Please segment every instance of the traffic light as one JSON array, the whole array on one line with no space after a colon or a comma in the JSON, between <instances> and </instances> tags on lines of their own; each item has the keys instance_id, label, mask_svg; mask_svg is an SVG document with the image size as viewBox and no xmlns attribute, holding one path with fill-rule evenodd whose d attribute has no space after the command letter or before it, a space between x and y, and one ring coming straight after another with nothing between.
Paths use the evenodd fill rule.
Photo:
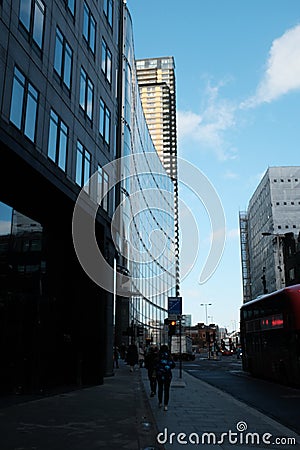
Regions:
<instances>
[{"instance_id":1,"label":"traffic light","mask_svg":"<svg viewBox=\"0 0 300 450\"><path fill-rule=\"evenodd\" d=\"M176 321L174 320L170 320L169 323L169 336L173 336L176 332Z\"/></svg>"}]
</instances>

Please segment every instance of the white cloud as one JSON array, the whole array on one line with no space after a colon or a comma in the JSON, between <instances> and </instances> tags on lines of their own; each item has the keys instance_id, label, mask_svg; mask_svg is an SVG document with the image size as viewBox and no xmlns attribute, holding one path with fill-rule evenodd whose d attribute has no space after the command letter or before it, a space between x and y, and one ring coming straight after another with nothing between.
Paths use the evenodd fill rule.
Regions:
<instances>
[{"instance_id":1,"label":"white cloud","mask_svg":"<svg viewBox=\"0 0 300 450\"><path fill-rule=\"evenodd\" d=\"M184 144L189 139L201 144L201 150L206 150L213 151L220 160L232 159L235 155L225 142L224 133L235 126L235 106L225 99L219 98L219 86L208 86L204 94L205 100L205 105L202 112L198 114L191 111L178 111L177 119L178 125L178 136L180 143Z\"/></svg>"},{"instance_id":2,"label":"white cloud","mask_svg":"<svg viewBox=\"0 0 300 450\"><path fill-rule=\"evenodd\" d=\"M281 37L273 41L266 64L265 72L261 81L258 86L254 96L242 103L241 107L245 108L257 106L262 103L267 103L272 101L289 92L300 89L300 24L286 31Z\"/></svg>"},{"instance_id":3,"label":"white cloud","mask_svg":"<svg viewBox=\"0 0 300 450\"><path fill-rule=\"evenodd\" d=\"M225 232L226 241L229 240L234 240L240 237L239 227L235 229L226 229ZM224 231L225 230L220 230L217 232L213 234L211 232L210 235L207 239L207 242L211 242L212 239L221 239L223 235Z\"/></svg>"},{"instance_id":4,"label":"white cloud","mask_svg":"<svg viewBox=\"0 0 300 450\"><path fill-rule=\"evenodd\" d=\"M227 231L226 235L227 239L232 240L234 240L238 238L239 240L240 236L240 232L239 228L235 228L237 229L233 229L227 230Z\"/></svg>"},{"instance_id":5,"label":"white cloud","mask_svg":"<svg viewBox=\"0 0 300 450\"><path fill-rule=\"evenodd\" d=\"M236 179L240 178L239 177L239 174L236 173L229 170L227 170L224 174L224 178L227 179L231 180Z\"/></svg>"}]
</instances>

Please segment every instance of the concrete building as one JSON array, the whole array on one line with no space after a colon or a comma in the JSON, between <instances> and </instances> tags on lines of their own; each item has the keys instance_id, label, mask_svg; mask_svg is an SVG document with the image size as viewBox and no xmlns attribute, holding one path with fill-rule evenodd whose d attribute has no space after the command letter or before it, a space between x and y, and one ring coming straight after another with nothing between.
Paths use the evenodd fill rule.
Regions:
<instances>
[{"instance_id":1,"label":"concrete building","mask_svg":"<svg viewBox=\"0 0 300 450\"><path fill-rule=\"evenodd\" d=\"M284 244L288 235L292 233L297 236L300 230L300 166L288 166L286 167L269 167L250 200L247 212L240 212L241 249L244 296L244 302L268 292L271 292L286 286L284 250Z\"/></svg>"},{"instance_id":2,"label":"concrete building","mask_svg":"<svg viewBox=\"0 0 300 450\"><path fill-rule=\"evenodd\" d=\"M148 132L139 97L135 95L137 84L134 66L132 27L130 15L123 0L84 1L72 0L2 0L0 4L0 143L0 220L10 210L6 220L11 224L1 236L0 278L2 283L0 290L0 337L1 355L0 392L34 391L60 384L97 384L113 373L113 346L117 333L128 328L142 330L143 340L153 329L162 341L163 319L166 315L167 295L175 295L174 252L174 206L166 196L165 191L174 196L174 184L161 164ZM104 289L95 283L81 265L75 252L72 231L74 205L83 188L89 199L96 200L108 187L108 193L101 201L95 219L95 235L99 249L114 274L129 275L131 288L129 296L116 298L116 293ZM133 258L134 243L139 250L147 248L149 233L158 227L164 231L167 253L156 259L150 253L146 264ZM166 208L165 216L150 203L140 202L145 214L132 217L130 198L150 184L156 187L155 198ZM129 179L117 184L119 174L110 174L105 167L118 158L129 155L147 165L148 179L140 175L142 166L121 168ZM155 235L152 240L153 248L161 248L162 235ZM121 212L120 229L114 229L116 211ZM114 325L115 301L126 306L116 313ZM86 183L94 173L98 183Z\"/></svg>"}]
</instances>

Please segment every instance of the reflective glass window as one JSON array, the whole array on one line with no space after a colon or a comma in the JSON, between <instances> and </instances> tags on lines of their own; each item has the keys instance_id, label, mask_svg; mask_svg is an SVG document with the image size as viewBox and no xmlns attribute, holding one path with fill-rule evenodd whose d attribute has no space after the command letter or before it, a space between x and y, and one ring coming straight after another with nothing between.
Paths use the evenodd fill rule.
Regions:
<instances>
[{"instance_id":1,"label":"reflective glass window","mask_svg":"<svg viewBox=\"0 0 300 450\"><path fill-rule=\"evenodd\" d=\"M24 27L28 34L29 40L32 40L41 50L43 43L44 26L45 18L45 7L44 3L40 0L20 0L19 20L21 25Z\"/></svg>"},{"instance_id":2,"label":"reflective glass window","mask_svg":"<svg viewBox=\"0 0 300 450\"><path fill-rule=\"evenodd\" d=\"M102 71L105 75L106 79L111 83L112 75L112 56L111 52L108 47L107 44L103 38L102 41L102 48L101 67Z\"/></svg>"},{"instance_id":3,"label":"reflective glass window","mask_svg":"<svg viewBox=\"0 0 300 450\"><path fill-rule=\"evenodd\" d=\"M36 122L37 110L38 94L37 92L29 82L28 84L28 92L25 116L24 134L32 141L36 140L35 139Z\"/></svg>"},{"instance_id":4,"label":"reflective glass window","mask_svg":"<svg viewBox=\"0 0 300 450\"><path fill-rule=\"evenodd\" d=\"M56 32L55 50L54 61L54 69L68 89L70 89L71 85L72 62L73 56L73 52L60 30L57 27Z\"/></svg>"},{"instance_id":5,"label":"reflective glass window","mask_svg":"<svg viewBox=\"0 0 300 450\"><path fill-rule=\"evenodd\" d=\"M90 154L84 146L78 141L77 143L77 147L76 170L76 174L75 179L77 184L81 186L83 186L86 184L90 177L91 169L91 156ZM85 188L88 193L89 189L89 186L88 184Z\"/></svg>"},{"instance_id":6,"label":"reflective glass window","mask_svg":"<svg viewBox=\"0 0 300 450\"><path fill-rule=\"evenodd\" d=\"M17 128L21 129L22 115L22 111L24 98L25 88L25 77L16 67L15 69L13 85L11 104L10 117L10 121L15 124Z\"/></svg>"},{"instance_id":7,"label":"reflective glass window","mask_svg":"<svg viewBox=\"0 0 300 450\"><path fill-rule=\"evenodd\" d=\"M50 116L49 138L48 141L48 157L53 161L65 172L66 166L67 149L68 137L68 128L65 124L55 112L51 109Z\"/></svg>"},{"instance_id":8,"label":"reflective glass window","mask_svg":"<svg viewBox=\"0 0 300 450\"><path fill-rule=\"evenodd\" d=\"M82 174L83 156L83 147L81 143L79 141L77 144L76 169L76 183L81 186L82 184Z\"/></svg>"},{"instance_id":9,"label":"reflective glass window","mask_svg":"<svg viewBox=\"0 0 300 450\"><path fill-rule=\"evenodd\" d=\"M100 109L99 126L99 131L102 136L104 136L105 124L105 104L103 100L101 98L100 100Z\"/></svg>"},{"instance_id":10,"label":"reflective glass window","mask_svg":"<svg viewBox=\"0 0 300 450\"><path fill-rule=\"evenodd\" d=\"M108 22L111 27L113 26L113 0L104 0L104 4L103 8L105 16Z\"/></svg>"},{"instance_id":11,"label":"reflective glass window","mask_svg":"<svg viewBox=\"0 0 300 450\"><path fill-rule=\"evenodd\" d=\"M91 11L86 2L84 2L83 26L83 35L93 53L95 52L95 48L96 28L96 23Z\"/></svg>"},{"instance_id":12,"label":"reflective glass window","mask_svg":"<svg viewBox=\"0 0 300 450\"><path fill-rule=\"evenodd\" d=\"M83 68L81 68L80 83L80 105L83 110L84 110L88 117L88 118L92 120L93 112L93 104L94 86L92 82L88 77L87 74Z\"/></svg>"},{"instance_id":13,"label":"reflective glass window","mask_svg":"<svg viewBox=\"0 0 300 450\"><path fill-rule=\"evenodd\" d=\"M31 7L32 0L20 0L20 8L19 17L20 21L24 26L27 30L29 33L30 29Z\"/></svg>"},{"instance_id":14,"label":"reflective glass window","mask_svg":"<svg viewBox=\"0 0 300 450\"><path fill-rule=\"evenodd\" d=\"M99 131L101 135L104 139L107 144L110 145L111 122L111 115L110 111L107 106L101 98L100 101L100 106L99 127Z\"/></svg>"},{"instance_id":15,"label":"reflective glass window","mask_svg":"<svg viewBox=\"0 0 300 450\"><path fill-rule=\"evenodd\" d=\"M40 0L36 0L34 5L34 9L33 30L33 39L37 44L41 49L42 47L43 36L44 24L44 15L45 9L44 5Z\"/></svg>"},{"instance_id":16,"label":"reflective glass window","mask_svg":"<svg viewBox=\"0 0 300 450\"><path fill-rule=\"evenodd\" d=\"M54 68L58 74L60 77L62 73L63 48L63 36L59 29L57 27L56 32L55 50L54 59Z\"/></svg>"},{"instance_id":17,"label":"reflective glass window","mask_svg":"<svg viewBox=\"0 0 300 450\"><path fill-rule=\"evenodd\" d=\"M109 201L108 203L109 195L108 191L109 189L109 177L108 175L103 168L99 165L98 168L98 180L97 193L98 197L97 198L98 202L102 208L106 211L108 211ZM108 194L104 195L105 191Z\"/></svg>"},{"instance_id":18,"label":"reflective glass window","mask_svg":"<svg viewBox=\"0 0 300 450\"><path fill-rule=\"evenodd\" d=\"M12 92L10 114L10 121L32 141L34 142L35 138L38 98L38 91L33 86L19 70L15 66Z\"/></svg>"},{"instance_id":19,"label":"reflective glass window","mask_svg":"<svg viewBox=\"0 0 300 450\"><path fill-rule=\"evenodd\" d=\"M66 0L67 2L67 6L70 11L72 14L73 16L75 13L75 0Z\"/></svg>"}]
</instances>

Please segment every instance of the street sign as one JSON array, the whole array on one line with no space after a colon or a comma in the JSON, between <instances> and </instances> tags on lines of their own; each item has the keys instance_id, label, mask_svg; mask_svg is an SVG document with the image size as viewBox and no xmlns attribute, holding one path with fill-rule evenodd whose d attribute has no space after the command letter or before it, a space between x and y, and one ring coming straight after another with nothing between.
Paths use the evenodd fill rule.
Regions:
<instances>
[{"instance_id":1,"label":"street sign","mask_svg":"<svg viewBox=\"0 0 300 450\"><path fill-rule=\"evenodd\" d=\"M178 315L176 314L169 314L168 317L169 320L177 320L178 319Z\"/></svg>"},{"instance_id":2,"label":"street sign","mask_svg":"<svg viewBox=\"0 0 300 450\"><path fill-rule=\"evenodd\" d=\"M181 315L182 313L182 297L168 297L168 315L170 319L170 315Z\"/></svg>"}]
</instances>

